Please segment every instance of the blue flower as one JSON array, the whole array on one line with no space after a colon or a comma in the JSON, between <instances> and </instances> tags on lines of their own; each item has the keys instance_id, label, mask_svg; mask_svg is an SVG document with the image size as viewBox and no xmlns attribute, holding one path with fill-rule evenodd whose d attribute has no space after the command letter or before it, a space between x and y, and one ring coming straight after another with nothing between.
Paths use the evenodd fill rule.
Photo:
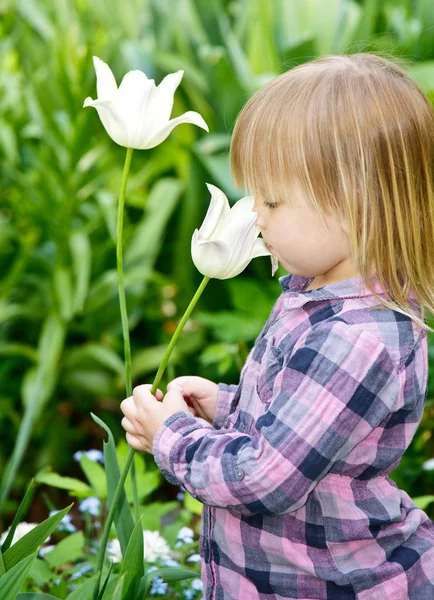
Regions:
<instances>
[{"instance_id":1,"label":"blue flower","mask_svg":"<svg viewBox=\"0 0 434 600\"><path fill-rule=\"evenodd\" d=\"M166 559L162 561L161 562L161 566L176 567L182 566L180 564L180 563L175 560L171 559Z\"/></svg>"},{"instance_id":2,"label":"blue flower","mask_svg":"<svg viewBox=\"0 0 434 600\"><path fill-rule=\"evenodd\" d=\"M94 516L99 516L100 512L101 504L102 504L99 498L92 496L85 498L80 504L78 509L82 512L87 512Z\"/></svg>"},{"instance_id":3,"label":"blue flower","mask_svg":"<svg viewBox=\"0 0 434 600\"><path fill-rule=\"evenodd\" d=\"M196 554L198 553L194 554L193 554L186 559L186 562L194 562L196 563L200 561L201 559L200 554Z\"/></svg>"},{"instance_id":4,"label":"blue flower","mask_svg":"<svg viewBox=\"0 0 434 600\"><path fill-rule=\"evenodd\" d=\"M191 581L191 588L195 590L203 591L203 583L201 579L196 578Z\"/></svg>"},{"instance_id":5,"label":"blue flower","mask_svg":"<svg viewBox=\"0 0 434 600\"><path fill-rule=\"evenodd\" d=\"M58 525L56 530L62 531L73 532L77 531L77 529L72 523L72 517L68 514L66 514L62 519ZM59 512L61 511L58 510L53 510L49 512L49 517L50 517Z\"/></svg>"},{"instance_id":6,"label":"blue flower","mask_svg":"<svg viewBox=\"0 0 434 600\"><path fill-rule=\"evenodd\" d=\"M183 543L193 543L194 532L191 528L187 527L182 527L179 531L177 535L177 539L181 541ZM178 547L178 544L175 546Z\"/></svg>"},{"instance_id":7,"label":"blue flower","mask_svg":"<svg viewBox=\"0 0 434 600\"><path fill-rule=\"evenodd\" d=\"M104 457L103 453L99 450L95 449L91 449L87 451L77 451L73 456L74 459L78 462L79 462L81 457L83 454L88 457L88 458L94 462L100 462L104 465Z\"/></svg>"},{"instance_id":8,"label":"blue flower","mask_svg":"<svg viewBox=\"0 0 434 600\"><path fill-rule=\"evenodd\" d=\"M79 563L82 565L81 568L76 571L70 576L69 581L71 581L77 579L87 572L92 570L93 568L92 564L85 562L83 563Z\"/></svg>"},{"instance_id":9,"label":"blue flower","mask_svg":"<svg viewBox=\"0 0 434 600\"><path fill-rule=\"evenodd\" d=\"M168 585L168 583L163 583L163 579L160 577L155 577L153 580L153 585L150 591L151 596L152 595L162 595L166 593Z\"/></svg>"}]
</instances>

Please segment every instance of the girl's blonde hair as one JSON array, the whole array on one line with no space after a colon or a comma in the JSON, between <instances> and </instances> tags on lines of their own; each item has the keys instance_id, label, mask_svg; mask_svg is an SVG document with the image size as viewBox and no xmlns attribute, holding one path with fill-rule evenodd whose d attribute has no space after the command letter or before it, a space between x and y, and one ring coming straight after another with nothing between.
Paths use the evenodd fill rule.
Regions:
<instances>
[{"instance_id":1,"label":"girl's blonde hair","mask_svg":"<svg viewBox=\"0 0 434 600\"><path fill-rule=\"evenodd\" d=\"M240 112L233 131L230 154L232 175L235 185L253 195L258 194L276 203L296 201L299 186L308 205L322 215L331 214L347 225L352 258L365 283L382 305L407 315L429 331L434 330L425 323L425 309L434 314L434 110L426 96L400 65L372 52L321 57L285 72L257 91ZM371 280L373 269L386 297L378 296ZM410 298L411 290L417 301Z\"/></svg>"}]
</instances>

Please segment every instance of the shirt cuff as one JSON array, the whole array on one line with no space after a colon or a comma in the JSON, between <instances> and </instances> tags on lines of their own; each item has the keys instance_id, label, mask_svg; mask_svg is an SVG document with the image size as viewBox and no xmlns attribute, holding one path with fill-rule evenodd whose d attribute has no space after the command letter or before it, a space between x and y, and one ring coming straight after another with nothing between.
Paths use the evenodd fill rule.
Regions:
<instances>
[{"instance_id":1,"label":"shirt cuff","mask_svg":"<svg viewBox=\"0 0 434 600\"><path fill-rule=\"evenodd\" d=\"M156 463L159 469L166 479L171 483L178 486L183 485L183 481L178 479L175 474L173 455L175 446L178 441L183 439L184 435L189 433L195 429L203 429L214 430L209 422L201 418L195 417L190 413L182 411L178 411L167 418L157 431L154 437L152 447L152 452Z\"/></svg>"},{"instance_id":2,"label":"shirt cuff","mask_svg":"<svg viewBox=\"0 0 434 600\"><path fill-rule=\"evenodd\" d=\"M230 408L231 403L234 396L237 390L238 385L228 385L223 383L219 383L218 386L219 390L216 403L216 408L213 423L214 428L219 429L222 427L228 415Z\"/></svg>"}]
</instances>

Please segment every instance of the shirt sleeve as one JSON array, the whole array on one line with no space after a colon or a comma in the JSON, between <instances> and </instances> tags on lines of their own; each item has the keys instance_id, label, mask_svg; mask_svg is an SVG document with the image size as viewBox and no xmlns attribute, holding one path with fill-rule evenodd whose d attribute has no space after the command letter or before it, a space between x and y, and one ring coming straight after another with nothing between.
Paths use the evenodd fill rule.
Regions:
<instances>
[{"instance_id":1,"label":"shirt sleeve","mask_svg":"<svg viewBox=\"0 0 434 600\"><path fill-rule=\"evenodd\" d=\"M186 413L177 413L169 417L155 435L153 447L154 457L160 469L169 481L178 485L182 483L192 496L207 505L227 508L245 515L282 513L291 512L303 506L318 481L325 476L337 461L341 460L394 410L401 388L399 375L386 347L375 335L342 321L334 321L317 326L284 360L280 371L275 376L272 399L268 410L257 420L254 432L247 434L234 430L216 430L204 421Z\"/></svg>"},{"instance_id":2,"label":"shirt sleeve","mask_svg":"<svg viewBox=\"0 0 434 600\"><path fill-rule=\"evenodd\" d=\"M219 389L216 404L216 408L213 422L213 426L217 429L220 429L222 426L229 413L231 403L238 388L238 385L227 385L223 383L219 383L218 386Z\"/></svg>"}]
</instances>

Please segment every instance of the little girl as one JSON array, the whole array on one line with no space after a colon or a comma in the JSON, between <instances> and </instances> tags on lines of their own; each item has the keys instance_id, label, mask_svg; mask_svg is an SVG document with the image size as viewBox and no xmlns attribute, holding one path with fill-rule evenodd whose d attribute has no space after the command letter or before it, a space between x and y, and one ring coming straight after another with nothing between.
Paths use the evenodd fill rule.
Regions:
<instances>
[{"instance_id":1,"label":"little girl","mask_svg":"<svg viewBox=\"0 0 434 600\"><path fill-rule=\"evenodd\" d=\"M153 453L156 463L169 482L183 486L204 505L200 536L204 597L208 600L308 599L321 600L434 600L434 524L387 475L398 465L421 420L427 389L427 330L425 308L434 313L434 112L426 97L402 69L393 62L371 53L322 57L287 71L263 87L246 103L235 125L231 148L231 166L235 184L254 195L258 226L266 243L288 273L279 279L282 290L242 369L239 385L216 384L200 377L178 377L170 383L163 403L157 402L147 386L140 386L122 404L128 443L135 448ZM155 410L165 403L166 413Z\"/></svg>"}]
</instances>

